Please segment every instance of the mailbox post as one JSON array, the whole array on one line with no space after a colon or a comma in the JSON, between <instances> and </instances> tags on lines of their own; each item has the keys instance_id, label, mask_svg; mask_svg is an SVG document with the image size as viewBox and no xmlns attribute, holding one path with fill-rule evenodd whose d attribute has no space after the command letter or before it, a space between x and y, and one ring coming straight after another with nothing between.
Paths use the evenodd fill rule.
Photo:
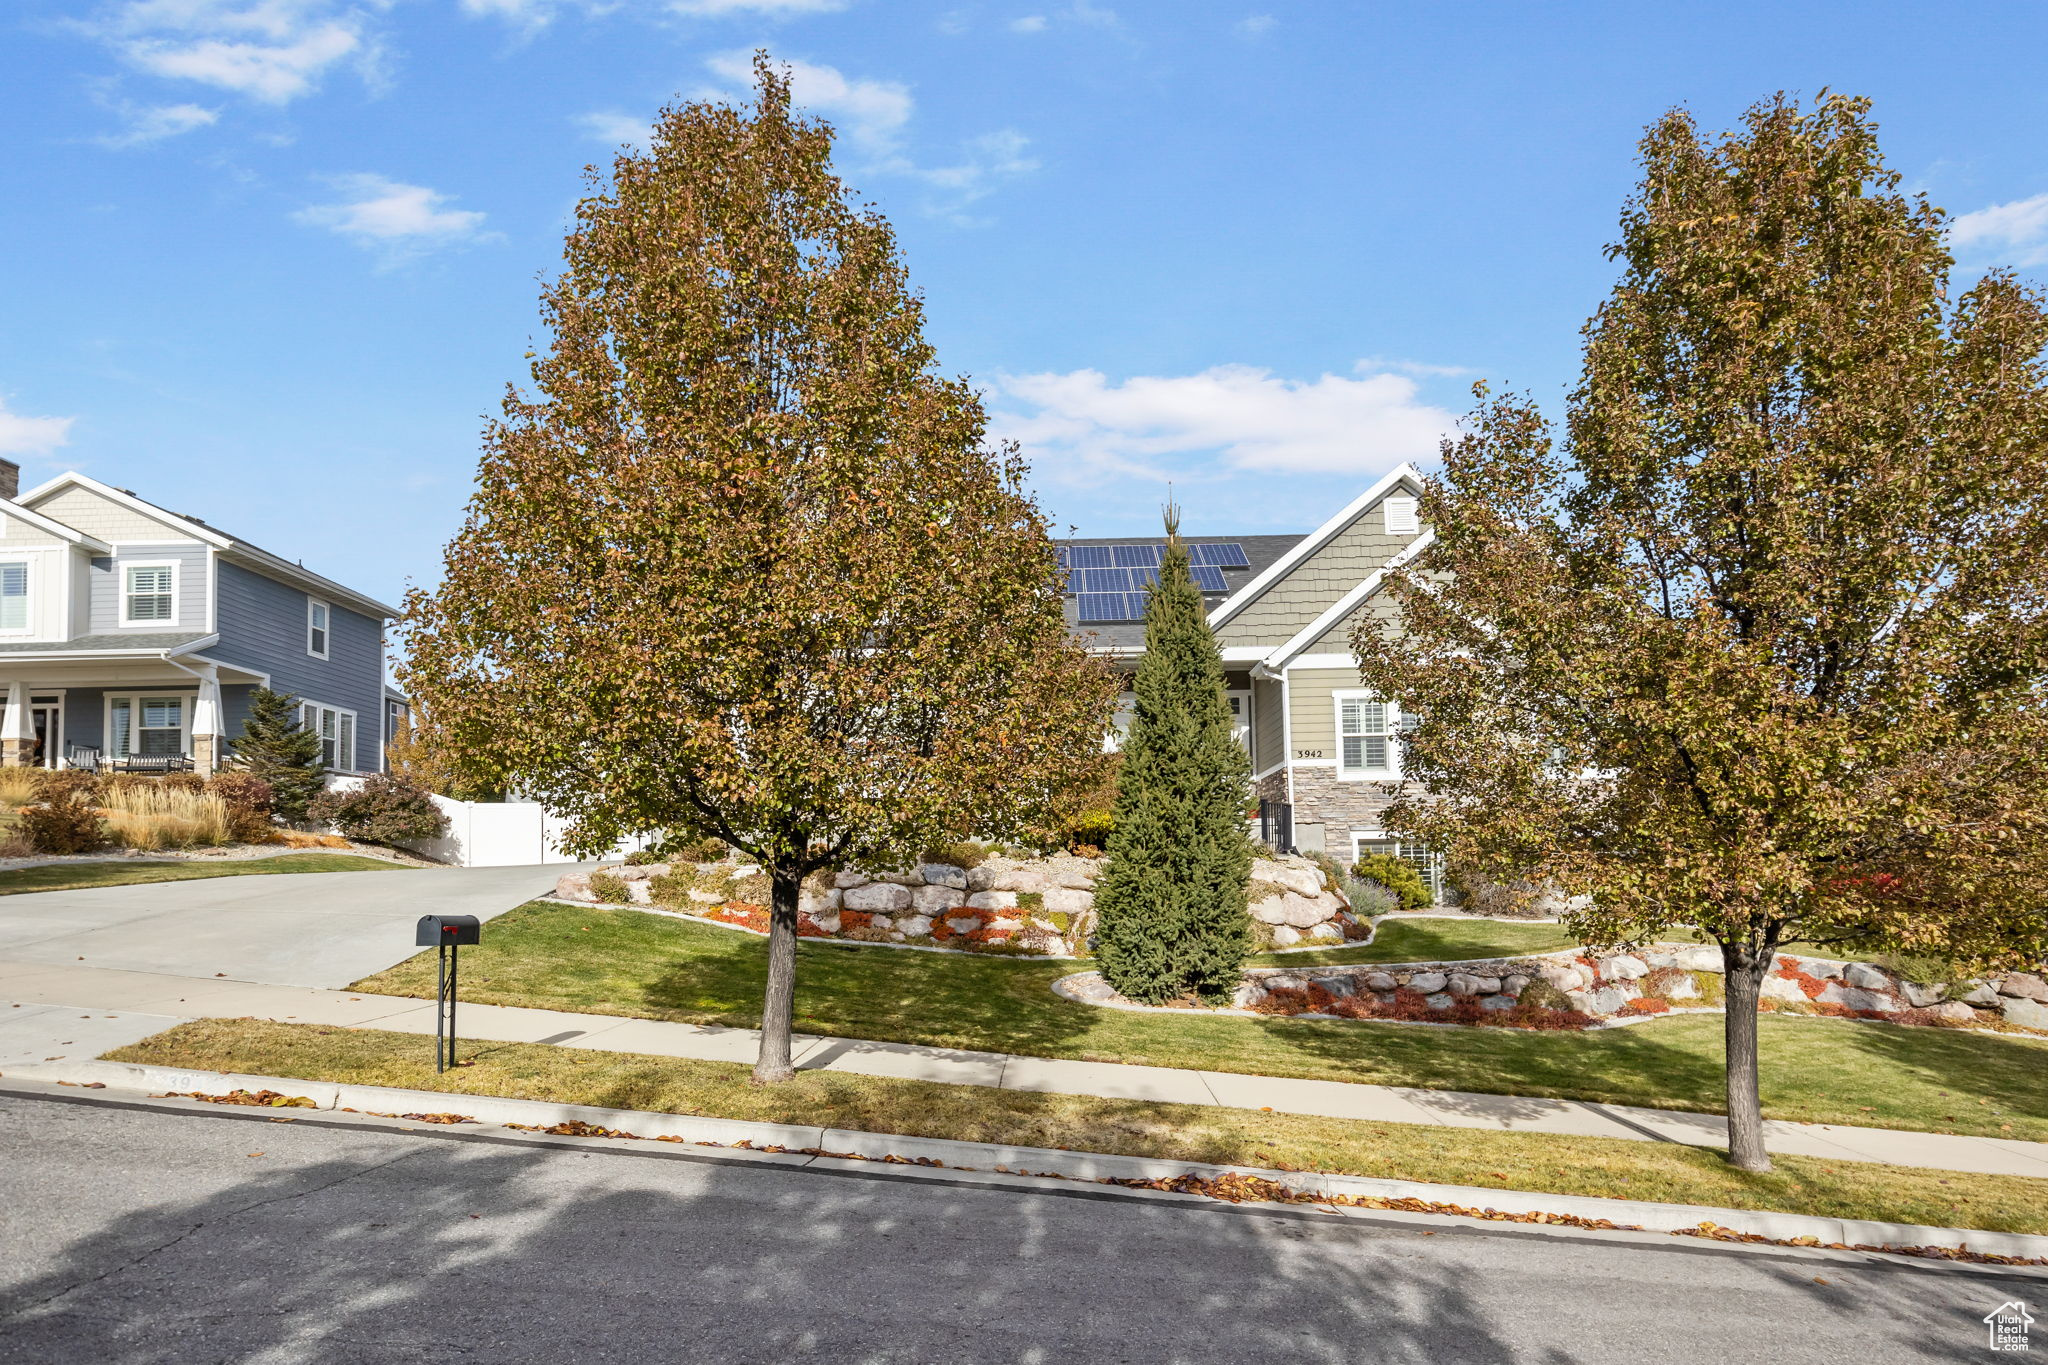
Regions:
<instances>
[{"instance_id":1,"label":"mailbox post","mask_svg":"<svg viewBox=\"0 0 2048 1365\"><path fill-rule=\"evenodd\" d=\"M475 916L455 915L425 915L418 920L416 940L417 946L437 946L437 968L436 1070L441 1073L455 1064L457 983L460 946L478 944L480 940L480 922Z\"/></svg>"}]
</instances>

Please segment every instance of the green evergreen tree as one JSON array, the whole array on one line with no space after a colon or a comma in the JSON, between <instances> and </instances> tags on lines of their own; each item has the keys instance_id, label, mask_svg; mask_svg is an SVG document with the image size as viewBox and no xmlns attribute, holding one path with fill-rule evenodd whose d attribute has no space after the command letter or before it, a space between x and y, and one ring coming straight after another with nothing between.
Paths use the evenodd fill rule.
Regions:
<instances>
[{"instance_id":1,"label":"green evergreen tree","mask_svg":"<svg viewBox=\"0 0 2048 1365\"><path fill-rule=\"evenodd\" d=\"M1154 1004L1189 996L1215 1002L1235 990L1252 940L1246 893L1252 853L1243 822L1250 777L1247 756L1233 736L1220 655L1189 569L1189 552L1178 536L1178 509L1167 507L1168 548L1147 604L1145 650L1134 679L1135 711L1125 744L1108 863L1098 891L1097 953L1104 979L1129 999Z\"/></svg>"},{"instance_id":2,"label":"green evergreen tree","mask_svg":"<svg viewBox=\"0 0 2048 1365\"><path fill-rule=\"evenodd\" d=\"M258 687L250 694L250 710L233 750L238 767L272 784L274 812L290 824L304 824L309 803L324 789L326 769L319 735L301 726L299 700L292 695Z\"/></svg>"}]
</instances>

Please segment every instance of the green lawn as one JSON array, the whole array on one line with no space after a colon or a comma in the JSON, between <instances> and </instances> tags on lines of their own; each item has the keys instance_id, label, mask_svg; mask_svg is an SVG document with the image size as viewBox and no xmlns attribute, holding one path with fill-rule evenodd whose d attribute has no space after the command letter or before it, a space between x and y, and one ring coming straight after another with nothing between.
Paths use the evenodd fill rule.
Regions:
<instances>
[{"instance_id":1,"label":"green lawn","mask_svg":"<svg viewBox=\"0 0 2048 1365\"><path fill-rule=\"evenodd\" d=\"M21 893L234 876L404 869L406 864L361 855L301 852L262 858L215 862L160 861L153 860L45 865L0 871L0 895Z\"/></svg>"},{"instance_id":2,"label":"green lawn","mask_svg":"<svg viewBox=\"0 0 2048 1365\"><path fill-rule=\"evenodd\" d=\"M118 1061L448 1092L447 1109L459 1113L466 1093L645 1110L1271 1168L1310 1169L1480 1187L1640 1199L2029 1233L2048 1233L2048 1181L1786 1156L1764 1176L1735 1171L1717 1151L1669 1144L1330 1119L1214 1107L1102 1099L811 1071L782 1086L752 1087L743 1065L527 1044L464 1043L460 1054L472 1063L439 1075L432 1069L429 1041L414 1035L218 1018L190 1023L107 1055Z\"/></svg>"},{"instance_id":3,"label":"green lawn","mask_svg":"<svg viewBox=\"0 0 2048 1365\"><path fill-rule=\"evenodd\" d=\"M1384 921L1372 944L1258 955L1250 960L1258 966L1301 966L1355 963L1442 960L1449 961L1548 952L1573 946L1577 940L1558 923L1518 923L1486 920L1432 919Z\"/></svg>"},{"instance_id":4,"label":"green lawn","mask_svg":"<svg viewBox=\"0 0 2048 1365\"><path fill-rule=\"evenodd\" d=\"M833 946L809 941L799 944L798 1027L811 1033L1011 1053L1493 1093L1572 1098L1709 1112L1722 1112L1721 1019L1713 1015L1677 1016L1623 1029L1559 1033L1296 1019L1130 1013L1067 1002L1047 988L1078 964ZM1810 1018L1766 1017L1762 1022L1763 1100L1770 1117L2048 1140L2048 1042ZM757 1025L766 943L757 936L631 911L532 903L494 920L465 961L464 999L481 1002L746 1027ZM1388 923L1374 948L1386 960L1421 959L1440 953L1449 934L1546 927L1449 920ZM363 991L432 997L433 957L425 953L355 985Z\"/></svg>"}]
</instances>

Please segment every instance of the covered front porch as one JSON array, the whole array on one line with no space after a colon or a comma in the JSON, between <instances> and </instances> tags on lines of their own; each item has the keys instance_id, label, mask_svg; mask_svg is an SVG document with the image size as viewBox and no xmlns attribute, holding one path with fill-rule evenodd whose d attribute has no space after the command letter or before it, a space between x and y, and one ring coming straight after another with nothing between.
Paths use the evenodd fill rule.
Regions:
<instances>
[{"instance_id":1,"label":"covered front porch","mask_svg":"<svg viewBox=\"0 0 2048 1365\"><path fill-rule=\"evenodd\" d=\"M245 713L247 692L266 681L260 674L193 657L174 659L160 653L145 659L0 657L4 707L0 707L0 766L146 771L190 771L210 777L224 758L229 725Z\"/></svg>"}]
</instances>

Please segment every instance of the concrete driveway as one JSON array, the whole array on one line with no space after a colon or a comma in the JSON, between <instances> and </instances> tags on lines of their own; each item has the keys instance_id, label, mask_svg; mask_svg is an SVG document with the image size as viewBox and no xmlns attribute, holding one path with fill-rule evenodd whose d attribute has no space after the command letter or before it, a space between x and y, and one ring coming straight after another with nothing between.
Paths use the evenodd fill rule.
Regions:
<instances>
[{"instance_id":1,"label":"concrete driveway","mask_svg":"<svg viewBox=\"0 0 2048 1365\"><path fill-rule=\"evenodd\" d=\"M339 988L412 955L417 917L429 913L471 914L487 920L551 888L566 867L450 868L242 876L0 896L0 961L127 970L294 986Z\"/></svg>"}]
</instances>

